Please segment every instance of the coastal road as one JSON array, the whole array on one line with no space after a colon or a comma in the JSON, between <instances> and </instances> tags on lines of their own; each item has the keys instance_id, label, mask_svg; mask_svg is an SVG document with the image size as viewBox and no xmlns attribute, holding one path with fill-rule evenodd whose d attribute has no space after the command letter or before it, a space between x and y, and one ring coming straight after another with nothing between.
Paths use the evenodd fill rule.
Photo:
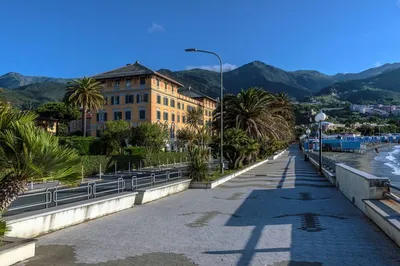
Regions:
<instances>
[{"instance_id":1,"label":"coastal road","mask_svg":"<svg viewBox=\"0 0 400 266\"><path fill-rule=\"evenodd\" d=\"M211 190L190 190L150 203L39 237L35 257L20 264L28 266L46 265L81 266L138 265L142 266L159 265L266 265L273 266L294 265L316 266L359 265L400 265L400 249L385 234L323 177L318 176L315 169L305 161L298 148L293 148L275 161L268 162Z\"/></svg>"}]
</instances>

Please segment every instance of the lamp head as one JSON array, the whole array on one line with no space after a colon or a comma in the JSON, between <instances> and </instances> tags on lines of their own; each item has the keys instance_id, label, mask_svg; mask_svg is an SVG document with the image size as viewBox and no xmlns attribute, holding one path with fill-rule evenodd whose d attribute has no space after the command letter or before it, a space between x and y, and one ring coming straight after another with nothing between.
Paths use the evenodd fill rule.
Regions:
<instances>
[{"instance_id":1,"label":"lamp head","mask_svg":"<svg viewBox=\"0 0 400 266\"><path fill-rule=\"evenodd\" d=\"M188 48L184 50L187 52L195 52L198 50L194 48Z\"/></svg>"},{"instance_id":2,"label":"lamp head","mask_svg":"<svg viewBox=\"0 0 400 266\"><path fill-rule=\"evenodd\" d=\"M311 130L307 128L306 133L308 136L311 132Z\"/></svg>"},{"instance_id":3,"label":"lamp head","mask_svg":"<svg viewBox=\"0 0 400 266\"><path fill-rule=\"evenodd\" d=\"M316 115L315 120L316 122L320 122L326 120L327 117L326 114L321 111L321 112Z\"/></svg>"}]
</instances>

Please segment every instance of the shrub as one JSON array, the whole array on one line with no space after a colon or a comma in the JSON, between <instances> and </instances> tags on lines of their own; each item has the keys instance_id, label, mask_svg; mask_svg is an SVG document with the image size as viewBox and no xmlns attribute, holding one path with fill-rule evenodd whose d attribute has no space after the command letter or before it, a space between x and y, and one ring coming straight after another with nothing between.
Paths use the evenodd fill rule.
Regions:
<instances>
[{"instance_id":1,"label":"shrub","mask_svg":"<svg viewBox=\"0 0 400 266\"><path fill-rule=\"evenodd\" d=\"M2 214L0 212L0 243L1 243L3 238L5 234L5 233L9 231L9 227L7 227L7 225L6 221L2 218Z\"/></svg>"},{"instance_id":2,"label":"shrub","mask_svg":"<svg viewBox=\"0 0 400 266\"><path fill-rule=\"evenodd\" d=\"M99 173L99 168L101 164L102 167L102 172L109 172L108 170L110 167L110 157L103 155L93 155L91 156L81 156L81 163L83 167L83 171L85 176L97 174Z\"/></svg>"},{"instance_id":3,"label":"shrub","mask_svg":"<svg viewBox=\"0 0 400 266\"><path fill-rule=\"evenodd\" d=\"M206 180L208 176L210 153L208 149L208 148L192 144L188 146L188 154L189 162L188 160L189 176L190 178L195 181L204 181Z\"/></svg>"},{"instance_id":4,"label":"shrub","mask_svg":"<svg viewBox=\"0 0 400 266\"><path fill-rule=\"evenodd\" d=\"M143 155L145 153L145 149L144 147L140 147L132 146L130 147L126 147L125 150L125 154L130 155Z\"/></svg>"},{"instance_id":5,"label":"shrub","mask_svg":"<svg viewBox=\"0 0 400 266\"><path fill-rule=\"evenodd\" d=\"M77 150L80 155L99 155L103 154L103 147L104 147L103 143L100 138L90 137L83 137L74 136L70 137L61 137L60 139L60 143L67 146L71 147Z\"/></svg>"}]
</instances>

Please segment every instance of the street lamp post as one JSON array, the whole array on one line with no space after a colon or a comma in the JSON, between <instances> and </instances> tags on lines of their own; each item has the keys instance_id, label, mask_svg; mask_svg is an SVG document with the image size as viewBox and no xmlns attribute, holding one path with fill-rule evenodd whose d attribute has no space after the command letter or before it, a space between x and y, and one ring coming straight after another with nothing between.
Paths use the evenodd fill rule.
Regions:
<instances>
[{"instance_id":1,"label":"street lamp post","mask_svg":"<svg viewBox=\"0 0 400 266\"><path fill-rule=\"evenodd\" d=\"M192 48L188 48L184 50L187 52L197 52L206 53L214 55L218 58L220 65L220 118L221 122L220 127L220 169L222 175L224 172L223 150L223 130L224 132L223 125L223 76L222 65L222 61L219 55L213 52L209 51Z\"/></svg>"},{"instance_id":2,"label":"street lamp post","mask_svg":"<svg viewBox=\"0 0 400 266\"><path fill-rule=\"evenodd\" d=\"M321 111L316 115L315 120L318 124L319 122L319 173L322 174L322 123L326 118L326 114Z\"/></svg>"},{"instance_id":3,"label":"street lamp post","mask_svg":"<svg viewBox=\"0 0 400 266\"><path fill-rule=\"evenodd\" d=\"M309 128L307 128L306 131L306 138L307 148L305 157L305 161L308 161L309 149L309 135L311 132Z\"/></svg>"}]
</instances>

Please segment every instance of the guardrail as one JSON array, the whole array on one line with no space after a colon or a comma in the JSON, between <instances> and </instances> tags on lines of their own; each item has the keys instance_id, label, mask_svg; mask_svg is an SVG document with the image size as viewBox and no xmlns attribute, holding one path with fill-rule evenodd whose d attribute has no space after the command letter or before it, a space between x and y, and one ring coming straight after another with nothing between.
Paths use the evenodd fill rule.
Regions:
<instances>
[{"instance_id":1,"label":"guardrail","mask_svg":"<svg viewBox=\"0 0 400 266\"><path fill-rule=\"evenodd\" d=\"M387 182L385 184L384 182L384 186L388 188L389 188L389 192L385 193L385 196L399 203L400 203L400 197L395 195L391 190L393 189L394 190L398 191L400 195L400 187L398 186L396 186Z\"/></svg>"},{"instance_id":2,"label":"guardrail","mask_svg":"<svg viewBox=\"0 0 400 266\"><path fill-rule=\"evenodd\" d=\"M122 178L116 179L118 180L106 182L90 182L77 187L59 188L58 186L47 188L43 191L20 195L17 199L24 198L32 199L33 203L16 206L8 209L9 212L14 211L27 209L40 206L47 208L57 206L61 203L76 200L85 200L98 197L104 194L113 193L122 193L126 188L126 181ZM162 183L167 183L174 180L180 179L183 177L181 169L177 171L154 174L154 173L148 176L141 177L131 176L131 190L134 191L140 188L152 186ZM44 195L44 202L41 198L41 195Z\"/></svg>"},{"instance_id":3,"label":"guardrail","mask_svg":"<svg viewBox=\"0 0 400 266\"><path fill-rule=\"evenodd\" d=\"M163 183L167 183L174 180L181 179L182 177L182 172L183 171L179 170L175 172L171 172L167 171L166 173L160 174L150 174L152 175L142 177L132 176L131 183L131 187L132 191L134 191L140 188L148 186L153 186L157 184Z\"/></svg>"},{"instance_id":4,"label":"guardrail","mask_svg":"<svg viewBox=\"0 0 400 266\"><path fill-rule=\"evenodd\" d=\"M18 210L35 207L44 205L46 209L48 206L52 201L52 193L49 188L46 188L45 191L36 193L19 195L18 198L27 198L40 195L45 195L45 201L43 202L35 203L31 204L27 204L20 206L8 208L8 211L13 211Z\"/></svg>"}]
</instances>

